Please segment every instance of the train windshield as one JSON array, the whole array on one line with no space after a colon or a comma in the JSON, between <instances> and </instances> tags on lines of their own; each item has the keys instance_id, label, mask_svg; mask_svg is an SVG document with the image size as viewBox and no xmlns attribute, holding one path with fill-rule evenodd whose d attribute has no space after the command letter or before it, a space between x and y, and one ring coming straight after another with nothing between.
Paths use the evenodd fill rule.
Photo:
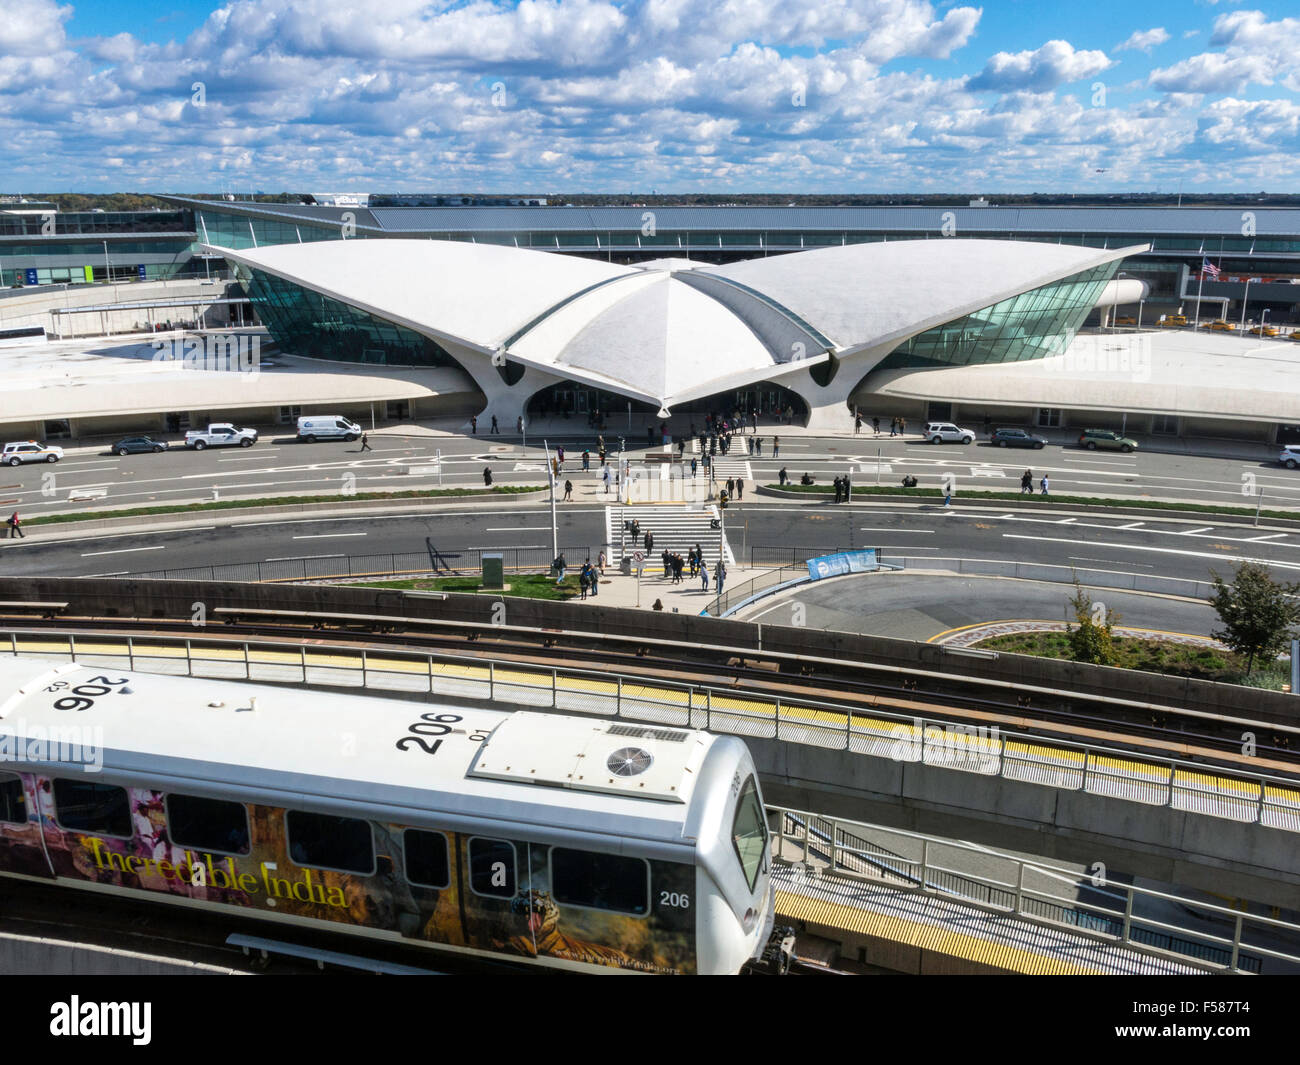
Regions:
<instances>
[{"instance_id":1,"label":"train windshield","mask_svg":"<svg viewBox=\"0 0 1300 1065\"><path fill-rule=\"evenodd\" d=\"M751 775L742 787L737 803L732 832L733 844L746 878L749 890L753 892L768 846L768 836L764 813L760 802L754 777Z\"/></svg>"}]
</instances>

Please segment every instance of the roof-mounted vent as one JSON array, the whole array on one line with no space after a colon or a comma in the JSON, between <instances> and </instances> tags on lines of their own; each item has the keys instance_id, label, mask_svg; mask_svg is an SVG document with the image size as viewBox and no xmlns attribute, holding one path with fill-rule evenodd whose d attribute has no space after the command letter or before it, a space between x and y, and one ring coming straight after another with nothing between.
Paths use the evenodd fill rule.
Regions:
<instances>
[{"instance_id":1,"label":"roof-mounted vent","mask_svg":"<svg viewBox=\"0 0 1300 1065\"><path fill-rule=\"evenodd\" d=\"M642 748L634 747L625 747L616 750L608 756L606 763L608 770L617 776L626 778L640 775L650 768L654 761L653 756L650 752Z\"/></svg>"}]
</instances>

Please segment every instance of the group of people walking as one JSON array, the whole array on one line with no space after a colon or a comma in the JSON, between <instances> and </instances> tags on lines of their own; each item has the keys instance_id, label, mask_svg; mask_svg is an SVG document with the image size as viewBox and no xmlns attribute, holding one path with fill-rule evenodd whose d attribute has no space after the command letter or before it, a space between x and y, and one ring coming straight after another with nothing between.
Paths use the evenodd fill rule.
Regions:
<instances>
[{"instance_id":1,"label":"group of people walking","mask_svg":"<svg viewBox=\"0 0 1300 1065\"><path fill-rule=\"evenodd\" d=\"M890 420L889 437L895 437L904 435L906 430L906 418L897 417ZM881 419L877 416L872 416L871 423L873 434L877 437L881 435ZM862 414L855 414L854 421L855 433L861 433L864 422Z\"/></svg>"},{"instance_id":2,"label":"group of people walking","mask_svg":"<svg viewBox=\"0 0 1300 1065\"><path fill-rule=\"evenodd\" d=\"M1034 476L1031 469L1026 469L1021 476L1021 494L1034 494ZM1048 495L1050 483L1048 477L1045 473L1039 480L1039 485L1042 495Z\"/></svg>"}]
</instances>

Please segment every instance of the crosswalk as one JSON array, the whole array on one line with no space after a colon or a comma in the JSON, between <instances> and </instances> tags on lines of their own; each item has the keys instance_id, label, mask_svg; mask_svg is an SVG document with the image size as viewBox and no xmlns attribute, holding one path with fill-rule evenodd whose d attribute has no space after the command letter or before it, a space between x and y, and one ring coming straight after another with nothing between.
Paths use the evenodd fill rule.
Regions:
<instances>
[{"instance_id":1,"label":"crosswalk","mask_svg":"<svg viewBox=\"0 0 1300 1065\"><path fill-rule=\"evenodd\" d=\"M712 529L710 523L720 517L714 505L645 504L634 506L606 506L605 511L606 539L611 546L610 557L617 565L625 554L630 557L635 550L644 550L644 535L649 532L653 538L653 546L646 561L648 568L658 565L660 557L665 550L685 556L699 543L707 563L712 566L717 562L720 545L725 563L734 565L736 560L730 545L718 529ZM639 522L640 536L635 544L624 528L624 522Z\"/></svg>"},{"instance_id":2,"label":"crosswalk","mask_svg":"<svg viewBox=\"0 0 1300 1065\"><path fill-rule=\"evenodd\" d=\"M747 459L717 457L713 462L713 473L715 480L722 481L732 478L741 478L748 482L755 480L751 462Z\"/></svg>"}]
</instances>

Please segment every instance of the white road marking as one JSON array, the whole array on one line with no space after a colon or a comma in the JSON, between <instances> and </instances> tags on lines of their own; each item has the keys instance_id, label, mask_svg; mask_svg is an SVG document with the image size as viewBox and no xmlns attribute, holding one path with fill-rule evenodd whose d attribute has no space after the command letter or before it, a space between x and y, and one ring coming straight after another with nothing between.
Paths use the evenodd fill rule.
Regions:
<instances>
[{"instance_id":1,"label":"white road marking","mask_svg":"<svg viewBox=\"0 0 1300 1065\"><path fill-rule=\"evenodd\" d=\"M369 534L361 531L360 533L342 533L320 534L305 534L292 536L292 539L344 538L348 538L363 537Z\"/></svg>"},{"instance_id":2,"label":"white road marking","mask_svg":"<svg viewBox=\"0 0 1300 1065\"><path fill-rule=\"evenodd\" d=\"M92 577L105 577L123 575L127 574L131 571L111 571L111 572L83 575L89 578Z\"/></svg>"},{"instance_id":3,"label":"white road marking","mask_svg":"<svg viewBox=\"0 0 1300 1065\"><path fill-rule=\"evenodd\" d=\"M1178 533L1178 535L1190 536L1213 530L1215 526L1207 526L1191 530L1183 530Z\"/></svg>"},{"instance_id":4,"label":"white road marking","mask_svg":"<svg viewBox=\"0 0 1300 1065\"><path fill-rule=\"evenodd\" d=\"M893 528L871 527L861 527L858 531L878 531L902 534L924 534L933 535L935 530L923 529L905 529Z\"/></svg>"},{"instance_id":5,"label":"white road marking","mask_svg":"<svg viewBox=\"0 0 1300 1065\"><path fill-rule=\"evenodd\" d=\"M1123 525L1117 527L1121 529L1130 529L1142 527L1146 522L1139 521Z\"/></svg>"},{"instance_id":6,"label":"white road marking","mask_svg":"<svg viewBox=\"0 0 1300 1065\"><path fill-rule=\"evenodd\" d=\"M1262 536L1249 538L1244 542L1257 542L1273 540L1288 535L1287 533L1275 533Z\"/></svg>"},{"instance_id":7,"label":"white road marking","mask_svg":"<svg viewBox=\"0 0 1300 1065\"><path fill-rule=\"evenodd\" d=\"M1018 534L1003 533L1004 538L1063 543L1081 546L1101 546L1130 551L1141 551L1208 559L1218 559L1230 562L1253 562L1258 564L1292 570L1300 570L1300 564L1281 562L1275 560L1211 552L1201 552L1151 546L1047 537L1041 537Z\"/></svg>"},{"instance_id":8,"label":"white road marking","mask_svg":"<svg viewBox=\"0 0 1300 1065\"><path fill-rule=\"evenodd\" d=\"M155 546L128 548L86 553L82 553L81 557L90 557L113 554L165 549L165 545L156 545Z\"/></svg>"},{"instance_id":9,"label":"white road marking","mask_svg":"<svg viewBox=\"0 0 1300 1065\"><path fill-rule=\"evenodd\" d=\"M265 562L284 561L330 558L335 558L348 557L343 554L322 554L324 555L302 556L290 556L264 559Z\"/></svg>"},{"instance_id":10,"label":"white road marking","mask_svg":"<svg viewBox=\"0 0 1300 1065\"><path fill-rule=\"evenodd\" d=\"M538 526L534 527L524 526L512 526L508 527L488 527L482 530L487 532L502 531L514 532L517 531L547 531L550 526Z\"/></svg>"},{"instance_id":11,"label":"white road marking","mask_svg":"<svg viewBox=\"0 0 1300 1065\"><path fill-rule=\"evenodd\" d=\"M1154 568L1149 564L1142 564L1117 560L1097 558L1086 556L1068 556L1071 560L1078 561L1093 561L1100 562L1112 565L1118 565L1137 566L1143 568Z\"/></svg>"}]
</instances>

